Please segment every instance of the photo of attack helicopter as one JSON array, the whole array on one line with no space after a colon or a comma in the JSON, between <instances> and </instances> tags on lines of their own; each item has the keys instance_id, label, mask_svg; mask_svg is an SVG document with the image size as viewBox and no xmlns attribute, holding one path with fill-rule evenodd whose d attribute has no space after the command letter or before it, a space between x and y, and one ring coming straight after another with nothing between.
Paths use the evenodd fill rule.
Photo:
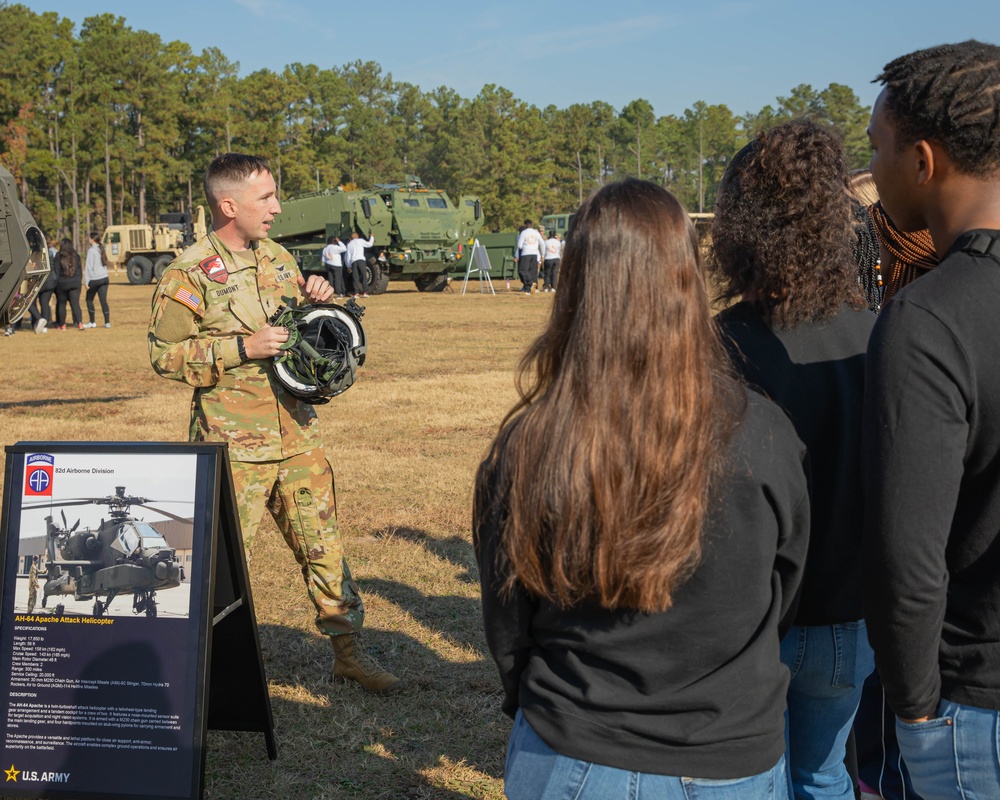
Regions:
<instances>
[{"instance_id":1,"label":"photo of attack helicopter","mask_svg":"<svg viewBox=\"0 0 1000 800\"><path fill-rule=\"evenodd\" d=\"M180 587L184 578L184 568L162 535L149 524L136 517L131 510L141 508L185 524L191 520L162 509L161 505L191 505L190 501L158 500L126 494L126 486L116 486L114 493L106 496L64 498L22 504L22 510L43 509L51 511L45 518L46 526L44 573L39 575L42 608L52 607L54 613L61 616L65 611L64 598L80 601L93 600L92 613L94 617L104 616L115 597L132 595L132 614L155 618L158 612L156 592ZM108 518L102 517L99 525L80 528L79 518L72 526L68 525L65 508L85 505L107 506ZM52 513L58 509L62 525L58 525ZM50 606L50 598L56 598L54 606Z\"/></svg>"}]
</instances>

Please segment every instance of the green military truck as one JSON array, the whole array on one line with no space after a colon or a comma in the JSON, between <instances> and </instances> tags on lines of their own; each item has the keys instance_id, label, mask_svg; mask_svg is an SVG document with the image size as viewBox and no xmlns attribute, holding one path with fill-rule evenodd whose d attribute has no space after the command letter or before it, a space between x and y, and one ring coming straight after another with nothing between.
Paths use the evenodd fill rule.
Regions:
<instances>
[{"instance_id":1,"label":"green military truck","mask_svg":"<svg viewBox=\"0 0 1000 800\"><path fill-rule=\"evenodd\" d=\"M518 233L504 232L503 233L481 234L477 237L479 243L486 251L490 266L489 274L492 280L503 279L509 281L517 277L517 265L513 255L518 237ZM711 243L711 228L715 213L692 213L689 216L695 228L703 258L707 256ZM538 227L547 236L551 233L558 233L565 240L575 213L544 214ZM456 269L453 273L453 278L462 279L467 273L464 265L460 270ZM478 274L474 269L470 276L477 278Z\"/></svg>"},{"instance_id":2,"label":"green military truck","mask_svg":"<svg viewBox=\"0 0 1000 800\"><path fill-rule=\"evenodd\" d=\"M571 220L576 214L566 213L564 214L552 214L544 215L541 219L540 228L545 236L552 232L558 233L565 239Z\"/></svg>"},{"instance_id":3,"label":"green military truck","mask_svg":"<svg viewBox=\"0 0 1000 800\"><path fill-rule=\"evenodd\" d=\"M385 292L390 280L412 280L419 291L441 291L447 286L450 272L463 269L470 253L469 244L483 226L482 205L476 196L461 196L457 208L443 190L426 188L416 177L410 177L405 185L378 185L370 190L346 191L330 189L298 195L282 202L282 212L274 218L269 236L283 245L295 256L304 272L323 272L321 253L328 237L335 236L346 244L354 230L365 238L374 237L374 246L366 250L370 290L374 295Z\"/></svg>"}]
</instances>

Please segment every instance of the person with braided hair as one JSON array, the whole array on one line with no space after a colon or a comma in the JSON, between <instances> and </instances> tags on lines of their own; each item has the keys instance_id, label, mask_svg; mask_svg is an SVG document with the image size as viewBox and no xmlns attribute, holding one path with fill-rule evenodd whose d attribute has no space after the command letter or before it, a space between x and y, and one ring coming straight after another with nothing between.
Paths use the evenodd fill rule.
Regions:
<instances>
[{"instance_id":1,"label":"person with braided hair","mask_svg":"<svg viewBox=\"0 0 1000 800\"><path fill-rule=\"evenodd\" d=\"M734 366L748 383L782 407L806 446L812 474L810 493L810 542L795 620L781 641L780 656L792 675L786 695L786 739L791 788L795 798L854 799L854 783L845 766L845 747L866 677L874 667L863 618L860 557L863 507L861 473L861 423L865 350L875 317L863 304L858 285L858 268L852 254L853 224L846 157L840 135L808 120L795 120L761 133L732 159L720 185L713 226L713 269L725 296L741 300L716 316Z\"/></svg>"},{"instance_id":2,"label":"person with braided hair","mask_svg":"<svg viewBox=\"0 0 1000 800\"><path fill-rule=\"evenodd\" d=\"M855 261L858 269L858 282L869 309L877 314L881 307L883 291L879 242L869 210L872 205L878 202L878 195L870 171L865 169L851 171L848 181L848 193L851 198L851 208L854 225L853 248Z\"/></svg>"},{"instance_id":3,"label":"person with braided hair","mask_svg":"<svg viewBox=\"0 0 1000 800\"><path fill-rule=\"evenodd\" d=\"M868 349L864 423L865 530L864 543L865 612L877 667L896 720L897 741L916 791L926 800L997 797L1000 777L997 730L1000 725L1000 364L996 357L1000 295L1000 46L969 41L917 51L891 61L876 80L882 84L868 131L873 149L871 168L885 212L905 234L928 228L940 265L896 293L878 317Z\"/></svg>"},{"instance_id":4,"label":"person with braided hair","mask_svg":"<svg viewBox=\"0 0 1000 800\"><path fill-rule=\"evenodd\" d=\"M848 191L855 201L852 206L855 222L854 252L859 272L859 282L870 309L876 313L902 288L933 268L939 261L929 231L925 230L908 233L898 230L882 206L870 170L862 169L851 172Z\"/></svg>"},{"instance_id":5,"label":"person with braided hair","mask_svg":"<svg viewBox=\"0 0 1000 800\"><path fill-rule=\"evenodd\" d=\"M937 266L939 260L929 230L923 230L907 233L899 230L886 213L881 203L875 203L869 210L880 251L881 273L886 276L881 305L885 304L904 287Z\"/></svg>"}]
</instances>

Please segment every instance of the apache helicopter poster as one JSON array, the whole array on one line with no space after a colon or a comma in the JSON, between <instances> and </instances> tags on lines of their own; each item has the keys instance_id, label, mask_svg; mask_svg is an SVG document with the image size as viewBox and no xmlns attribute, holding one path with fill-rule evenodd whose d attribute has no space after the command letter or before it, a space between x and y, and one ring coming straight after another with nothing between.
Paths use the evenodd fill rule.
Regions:
<instances>
[{"instance_id":1,"label":"apache helicopter poster","mask_svg":"<svg viewBox=\"0 0 1000 800\"><path fill-rule=\"evenodd\" d=\"M122 455L105 464L91 455L63 454L57 458L45 452L27 455L21 509L19 556L23 566L35 565L37 587L29 594L29 582L21 581L17 607L29 613L46 609L57 615L187 617L189 605L190 550L196 457L172 455L161 469L150 469L149 457ZM183 544L180 555L163 534L164 522L174 535L174 544Z\"/></svg>"},{"instance_id":2,"label":"apache helicopter poster","mask_svg":"<svg viewBox=\"0 0 1000 800\"><path fill-rule=\"evenodd\" d=\"M224 454L217 446L144 443L27 443L7 448L0 530L4 549L0 646L0 718L0 757L5 775L0 794L13 797L53 798L126 797L143 798L194 797L200 794L204 755L205 707L212 637L215 549Z\"/></svg>"}]
</instances>

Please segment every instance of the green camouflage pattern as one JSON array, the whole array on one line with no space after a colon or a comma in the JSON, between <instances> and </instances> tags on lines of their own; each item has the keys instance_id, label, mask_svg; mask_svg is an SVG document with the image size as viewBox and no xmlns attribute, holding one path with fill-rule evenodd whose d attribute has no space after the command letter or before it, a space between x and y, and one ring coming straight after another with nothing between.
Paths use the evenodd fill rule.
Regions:
<instances>
[{"instance_id":1,"label":"green camouflage pattern","mask_svg":"<svg viewBox=\"0 0 1000 800\"><path fill-rule=\"evenodd\" d=\"M250 553L265 507L270 512L300 567L308 594L316 609L315 624L322 634L332 636L359 632L363 625L364 607L346 561L336 516L336 502L333 470L323 450L319 448L278 462L232 462L232 470L245 548Z\"/></svg>"},{"instance_id":2,"label":"green camouflage pattern","mask_svg":"<svg viewBox=\"0 0 1000 800\"><path fill-rule=\"evenodd\" d=\"M261 240L256 250L233 254L215 234L210 234L185 251L164 274L153 296L148 342L151 363L157 374L195 386L191 406L190 441L227 441L231 460L253 462L276 461L322 446L313 406L289 394L274 378L270 358L241 362L235 337L249 336L261 328L280 305L294 306L303 300L297 281L300 273L293 258L282 246L268 239ZM226 269L212 273L221 280L213 280L199 264L217 255Z\"/></svg>"}]
</instances>

